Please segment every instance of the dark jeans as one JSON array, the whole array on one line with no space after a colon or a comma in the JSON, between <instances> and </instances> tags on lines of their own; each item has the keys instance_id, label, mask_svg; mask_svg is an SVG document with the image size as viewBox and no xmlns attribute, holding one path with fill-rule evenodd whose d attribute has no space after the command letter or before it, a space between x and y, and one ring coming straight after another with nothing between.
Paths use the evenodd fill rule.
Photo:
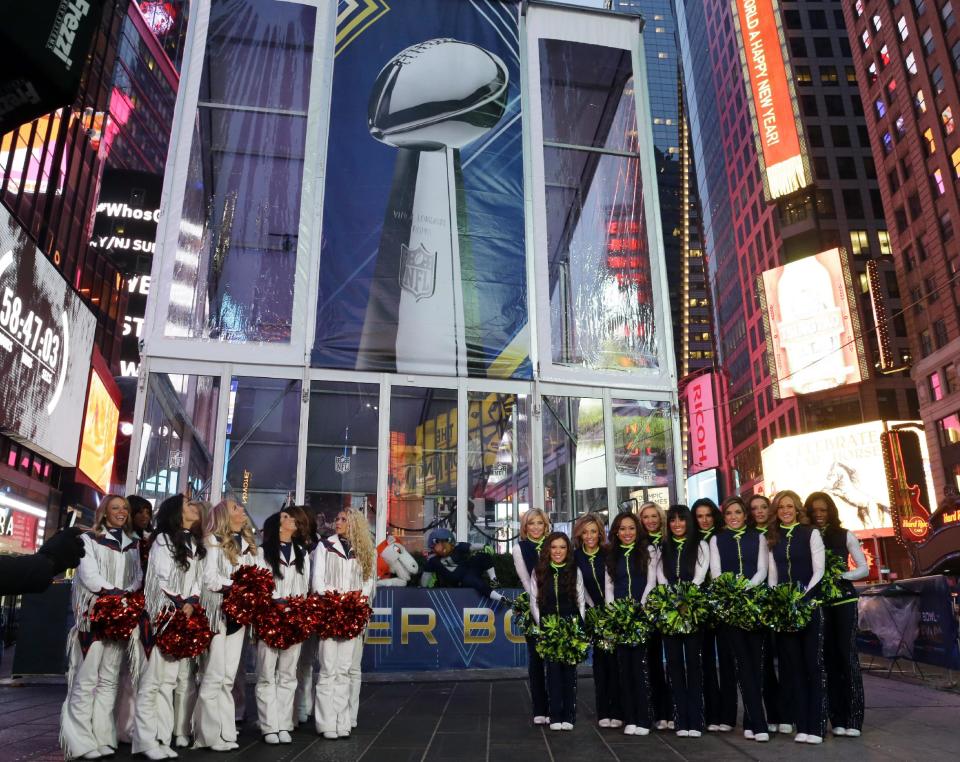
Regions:
<instances>
[{"instance_id":1,"label":"dark jeans","mask_svg":"<svg viewBox=\"0 0 960 762\"><path fill-rule=\"evenodd\" d=\"M827 687L829 716L832 727L862 730L864 712L864 700L863 683L856 642L858 611L857 601L824 607L824 659Z\"/></svg>"},{"instance_id":2,"label":"dark jeans","mask_svg":"<svg viewBox=\"0 0 960 762\"><path fill-rule=\"evenodd\" d=\"M533 716L548 716L548 703L544 660L536 653L536 638L526 636L528 659L528 672L533 710Z\"/></svg>"},{"instance_id":3,"label":"dark jeans","mask_svg":"<svg viewBox=\"0 0 960 762\"><path fill-rule=\"evenodd\" d=\"M701 655L703 644L702 633L697 632L689 635L663 637L667 658L667 667L675 708L675 729L704 731L704 704Z\"/></svg>"},{"instance_id":4,"label":"dark jeans","mask_svg":"<svg viewBox=\"0 0 960 762\"><path fill-rule=\"evenodd\" d=\"M737 685L733 653L728 642L718 629L704 630L703 659L703 672L705 711L705 720L707 725L728 725L732 727L736 725L737 715Z\"/></svg>"},{"instance_id":5,"label":"dark jeans","mask_svg":"<svg viewBox=\"0 0 960 762\"><path fill-rule=\"evenodd\" d=\"M490 583L490 578L486 575L486 571L494 567L494 559L492 555L485 553L476 553L468 558L461 566L462 574L459 583L460 587L473 589L484 597L488 597L492 591Z\"/></svg>"},{"instance_id":6,"label":"dark jeans","mask_svg":"<svg viewBox=\"0 0 960 762\"><path fill-rule=\"evenodd\" d=\"M763 703L763 665L766 630L746 631L738 628L724 627L723 637L729 643L735 659L737 680L743 700L744 708L744 728L751 730L755 733L768 733L768 728ZM733 712L736 713L736 698L734 697Z\"/></svg>"},{"instance_id":7,"label":"dark jeans","mask_svg":"<svg viewBox=\"0 0 960 762\"><path fill-rule=\"evenodd\" d=\"M804 630L794 633L778 633L777 640L779 658L781 690L787 698L790 716L795 717L798 732L822 737L825 731L826 717L822 647L823 641L823 621L822 610L817 608L810 623Z\"/></svg>"},{"instance_id":8,"label":"dark jeans","mask_svg":"<svg viewBox=\"0 0 960 762\"><path fill-rule=\"evenodd\" d=\"M617 647L616 656L620 671L620 693L623 712L623 722L627 725L635 725L640 727L649 728L651 723L650 710L650 701L647 666L647 649L643 646L638 647Z\"/></svg>"},{"instance_id":9,"label":"dark jeans","mask_svg":"<svg viewBox=\"0 0 960 762\"><path fill-rule=\"evenodd\" d=\"M647 656L649 668L649 686L651 707L655 721L668 721L674 717L673 701L665 674L664 663L663 639L661 633L651 633L647 646Z\"/></svg>"},{"instance_id":10,"label":"dark jeans","mask_svg":"<svg viewBox=\"0 0 960 762\"><path fill-rule=\"evenodd\" d=\"M595 686L597 719L622 719L619 671L616 653L604 651L598 648L593 649L593 671Z\"/></svg>"},{"instance_id":11,"label":"dark jeans","mask_svg":"<svg viewBox=\"0 0 960 762\"><path fill-rule=\"evenodd\" d=\"M576 716L577 666L551 661L546 661L545 665L549 700L549 715L551 723L564 722L574 724Z\"/></svg>"}]
</instances>

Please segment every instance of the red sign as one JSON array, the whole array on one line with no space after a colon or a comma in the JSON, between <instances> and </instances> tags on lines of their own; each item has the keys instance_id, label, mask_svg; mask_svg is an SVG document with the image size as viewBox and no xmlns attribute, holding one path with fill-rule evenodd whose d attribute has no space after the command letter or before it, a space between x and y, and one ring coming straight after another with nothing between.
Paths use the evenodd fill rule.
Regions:
<instances>
[{"instance_id":1,"label":"red sign","mask_svg":"<svg viewBox=\"0 0 960 762\"><path fill-rule=\"evenodd\" d=\"M688 474L692 475L704 470L719 467L719 461L713 389L713 373L706 373L695 378L687 384L685 391L690 439L690 461Z\"/></svg>"},{"instance_id":2,"label":"red sign","mask_svg":"<svg viewBox=\"0 0 960 762\"><path fill-rule=\"evenodd\" d=\"M12 515L12 530L11 537L14 544L19 544L22 553L31 553L36 551L36 541L38 518L15 510Z\"/></svg>"},{"instance_id":3,"label":"red sign","mask_svg":"<svg viewBox=\"0 0 960 762\"><path fill-rule=\"evenodd\" d=\"M771 200L794 192L810 184L813 180L805 164L788 76L787 55L778 30L778 16L773 0L736 0L741 49L745 65L745 73L754 113L754 129L761 148L767 195Z\"/></svg>"}]
</instances>

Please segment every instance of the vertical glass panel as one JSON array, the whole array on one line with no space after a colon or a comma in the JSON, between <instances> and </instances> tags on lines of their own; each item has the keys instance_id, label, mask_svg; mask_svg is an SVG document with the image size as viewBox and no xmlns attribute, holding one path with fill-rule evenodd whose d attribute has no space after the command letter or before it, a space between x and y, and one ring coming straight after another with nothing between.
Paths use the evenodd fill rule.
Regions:
<instances>
[{"instance_id":1,"label":"vertical glass panel","mask_svg":"<svg viewBox=\"0 0 960 762\"><path fill-rule=\"evenodd\" d=\"M307 5L261 0L222 0L212 4L205 62L193 135L165 332L167 336L238 342L290 342L302 179L306 134L306 115L316 9Z\"/></svg>"},{"instance_id":2,"label":"vertical glass panel","mask_svg":"<svg viewBox=\"0 0 960 762\"><path fill-rule=\"evenodd\" d=\"M207 499L210 490L220 389L220 377L153 373L149 376L138 464L137 493L157 503L172 495L190 490L197 496Z\"/></svg>"},{"instance_id":3,"label":"vertical glass panel","mask_svg":"<svg viewBox=\"0 0 960 762\"><path fill-rule=\"evenodd\" d=\"M457 482L457 391L453 389L391 387L390 426L388 532L399 538L409 552L424 551L427 533L434 527L443 525L455 531L456 523L455 517Z\"/></svg>"},{"instance_id":4,"label":"vertical glass panel","mask_svg":"<svg viewBox=\"0 0 960 762\"><path fill-rule=\"evenodd\" d=\"M306 482L307 501L317 511L318 521L322 518L331 527L337 513L343 508L352 507L366 514L372 530L375 529L377 494L379 391L378 385L323 381L315 381L311 385L308 431Z\"/></svg>"},{"instance_id":5,"label":"vertical glass panel","mask_svg":"<svg viewBox=\"0 0 960 762\"><path fill-rule=\"evenodd\" d=\"M543 396L543 443L545 508L548 512L556 530L570 532L574 518L591 510L605 518L608 512L603 413L602 399L559 396Z\"/></svg>"},{"instance_id":6,"label":"vertical glass panel","mask_svg":"<svg viewBox=\"0 0 960 762\"><path fill-rule=\"evenodd\" d=\"M231 382L226 434L225 468L223 490L224 496L234 496L246 505L248 513L258 528L262 526L264 519L279 509L296 486L298 434L299 430L301 381L297 380L244 377L234 377Z\"/></svg>"},{"instance_id":7,"label":"vertical glass panel","mask_svg":"<svg viewBox=\"0 0 960 762\"><path fill-rule=\"evenodd\" d=\"M625 370L658 367L648 233L643 204L643 193L631 58L628 50L556 40L540 40L542 114L544 129L544 171L552 362L558 364L604 370Z\"/></svg>"},{"instance_id":8,"label":"vertical glass panel","mask_svg":"<svg viewBox=\"0 0 960 762\"><path fill-rule=\"evenodd\" d=\"M635 499L638 504L650 500L666 507L675 499L676 489L674 474L673 421L669 401L656 402L622 399L613 399L611 405L614 433L617 497L618 504Z\"/></svg>"},{"instance_id":9,"label":"vertical glass panel","mask_svg":"<svg viewBox=\"0 0 960 762\"><path fill-rule=\"evenodd\" d=\"M500 552L508 552L518 537L520 515L530 506L529 440L529 398L525 395L478 392L468 392L468 447L469 487L468 542L475 544L491 544Z\"/></svg>"}]
</instances>

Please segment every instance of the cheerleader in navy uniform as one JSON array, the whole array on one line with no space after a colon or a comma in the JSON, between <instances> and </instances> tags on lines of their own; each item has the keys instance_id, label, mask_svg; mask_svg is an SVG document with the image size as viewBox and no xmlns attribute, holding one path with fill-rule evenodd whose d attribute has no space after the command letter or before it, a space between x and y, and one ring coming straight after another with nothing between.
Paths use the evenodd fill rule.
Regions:
<instances>
[{"instance_id":1,"label":"cheerleader in navy uniform","mask_svg":"<svg viewBox=\"0 0 960 762\"><path fill-rule=\"evenodd\" d=\"M602 521L596 514L588 513L577 521L574 528L575 558L583 579L587 607L604 606L607 550L603 543L604 531ZM599 726L618 728L623 725L620 706L619 681L616 654L594 647L592 661L595 690L596 708Z\"/></svg>"},{"instance_id":2,"label":"cheerleader in navy uniform","mask_svg":"<svg viewBox=\"0 0 960 762\"><path fill-rule=\"evenodd\" d=\"M828 712L834 736L860 736L864 717L864 692L856 642L858 618L857 591L852 582L867 577L869 567L859 541L853 533L842 527L835 502L827 493L815 492L807 497L805 508L813 523L820 531L826 550L835 554L847 564L848 556L854 558L855 568L844 572L840 583L843 595L839 600L831 602L823 608L824 624L824 658L828 698Z\"/></svg>"},{"instance_id":3,"label":"cheerleader in navy uniform","mask_svg":"<svg viewBox=\"0 0 960 762\"><path fill-rule=\"evenodd\" d=\"M710 543L711 575L715 578L724 573L730 573L747 579L751 587L766 583L768 572L768 552L765 539L757 530L746 526L747 509L742 499L735 496L726 499L723 504L725 528L712 537ZM744 736L763 743L769 740L769 728L764 714L762 688L762 671L765 630L747 630L723 625L723 638L730 646L735 656L736 674L744 704ZM731 703L723 709L736 717L737 703L735 693Z\"/></svg>"},{"instance_id":4,"label":"cheerleader in navy uniform","mask_svg":"<svg viewBox=\"0 0 960 762\"><path fill-rule=\"evenodd\" d=\"M678 736L700 737L704 729L704 705L701 658L703 645L702 632L698 631L689 634L664 636L668 671L675 709L675 727ZM698 586L702 584L709 570L709 550L706 542L700 540L696 523L688 507L684 505L672 505L667 513L668 538L663 542L657 566L657 582L663 585L673 585L679 582L691 582Z\"/></svg>"},{"instance_id":5,"label":"cheerleader in navy uniform","mask_svg":"<svg viewBox=\"0 0 960 762\"><path fill-rule=\"evenodd\" d=\"M737 689L733 655L730 645L725 639L721 638L719 629L712 627L704 630L703 667L705 718L708 732L729 732L736 723L737 711ZM709 498L700 498L694 502L691 508L698 527L701 540L710 544L711 540L723 527L722 516L716 504ZM708 581L712 575L708 573Z\"/></svg>"},{"instance_id":6,"label":"cheerleader in navy uniform","mask_svg":"<svg viewBox=\"0 0 960 762\"><path fill-rule=\"evenodd\" d=\"M652 631L647 646L648 671L650 684L651 706L655 722L655 728L659 730L674 729L674 706L664 666L665 660L663 639L659 632ZM651 560L655 563L662 548L665 525L665 513L660 506L652 502L646 502L640 506L639 515L642 533L646 535L646 541L650 547Z\"/></svg>"},{"instance_id":7,"label":"cheerleader in navy uniform","mask_svg":"<svg viewBox=\"0 0 960 762\"><path fill-rule=\"evenodd\" d=\"M524 513L520 521L520 540L512 551L515 568L524 590L532 600L531 581L546 537L550 531L550 521L543 509L533 508ZM545 668L544 662L536 652L536 639L527 635L528 672L533 709L533 721L535 725L544 725L549 723Z\"/></svg>"},{"instance_id":8,"label":"cheerleader in navy uniform","mask_svg":"<svg viewBox=\"0 0 960 762\"><path fill-rule=\"evenodd\" d=\"M583 618L585 614L584 581L575 561L569 538L564 533L554 532L547 537L542 549L540 558L531 579L530 607L533 620L539 626L542 615L555 615L566 618L577 617ZM545 665L548 688L548 702L551 730L572 731L576 716L576 690L577 666L546 660Z\"/></svg>"},{"instance_id":9,"label":"cheerleader in navy uniform","mask_svg":"<svg viewBox=\"0 0 960 762\"><path fill-rule=\"evenodd\" d=\"M826 721L822 646L823 642L823 620L821 608L817 607L808 626L798 632L777 633L781 685L793 706L791 714L797 718L797 732L794 741L815 744L822 743ZM772 588L779 583L799 583L811 597L816 595L825 567L824 545L820 533L812 527L799 524L798 517L801 501L795 492L781 491L776 494L772 502L778 520L768 528L767 539L772 558L769 565L768 582Z\"/></svg>"},{"instance_id":10,"label":"cheerleader in navy uniform","mask_svg":"<svg viewBox=\"0 0 960 762\"><path fill-rule=\"evenodd\" d=\"M107 494L100 503L95 516L94 531L81 536L85 552L80 561L72 586L74 625L68 637L68 664L67 697L61 711L61 742L67 759L95 759L114 755L118 744L114 714L125 643L100 638L91 625L89 617L97 600L102 596L119 595L137 590L142 582L138 543L130 534L130 507L122 496Z\"/></svg>"},{"instance_id":11,"label":"cheerleader in navy uniform","mask_svg":"<svg viewBox=\"0 0 960 762\"><path fill-rule=\"evenodd\" d=\"M643 604L654 584L656 572L655 563L637 519L633 514L621 513L615 518L609 533L610 548L607 558L607 573L605 587L605 600L608 604L620 599L629 598ZM647 663L647 646L618 646L616 651L620 674L620 696L625 735L649 735L651 715L650 708L650 690Z\"/></svg>"}]
</instances>

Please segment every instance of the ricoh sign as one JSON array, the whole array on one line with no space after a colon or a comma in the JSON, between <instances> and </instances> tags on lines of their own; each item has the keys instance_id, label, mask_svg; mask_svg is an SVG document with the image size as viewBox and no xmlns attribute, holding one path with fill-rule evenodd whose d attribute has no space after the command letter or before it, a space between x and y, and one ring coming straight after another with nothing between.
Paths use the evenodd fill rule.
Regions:
<instances>
[{"instance_id":1,"label":"ricoh sign","mask_svg":"<svg viewBox=\"0 0 960 762\"><path fill-rule=\"evenodd\" d=\"M689 463L688 474L692 475L708 469L719 467L718 448L712 373L706 373L694 379L687 384L685 391L689 433Z\"/></svg>"}]
</instances>

